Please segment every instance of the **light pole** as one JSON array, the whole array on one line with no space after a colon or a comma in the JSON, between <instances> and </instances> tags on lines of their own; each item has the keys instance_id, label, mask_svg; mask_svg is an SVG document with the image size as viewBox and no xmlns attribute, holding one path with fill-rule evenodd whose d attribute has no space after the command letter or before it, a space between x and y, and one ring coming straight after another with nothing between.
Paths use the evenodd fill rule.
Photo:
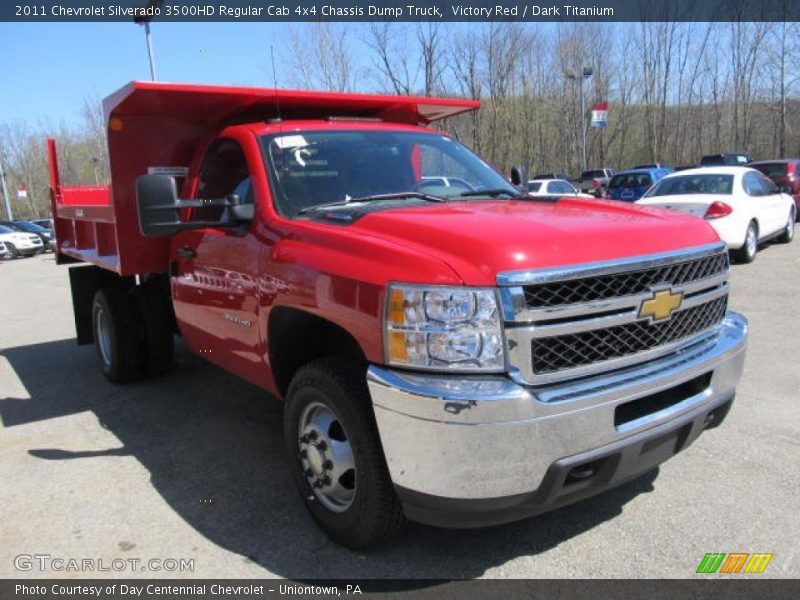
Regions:
<instances>
[{"instance_id":1,"label":"light pole","mask_svg":"<svg viewBox=\"0 0 800 600\"><path fill-rule=\"evenodd\" d=\"M95 183L97 187L99 185L98 170L98 164L101 160L97 157L92 155L91 160L93 164Z\"/></svg>"},{"instance_id":2,"label":"light pole","mask_svg":"<svg viewBox=\"0 0 800 600\"><path fill-rule=\"evenodd\" d=\"M163 0L150 0L146 6L139 9L146 13L141 16L134 16L134 22L144 26L145 32L146 44L151 75L151 80L156 82L156 75L155 62L151 37L150 22L153 18L159 14Z\"/></svg>"},{"instance_id":3,"label":"light pole","mask_svg":"<svg viewBox=\"0 0 800 600\"><path fill-rule=\"evenodd\" d=\"M584 66L580 76L569 72L566 73L566 77L571 80L577 80L579 87L579 100L581 116L581 131L582 153L582 171L587 170L586 147L586 140L587 130L585 122L585 111L583 89L583 81L593 76L593 68Z\"/></svg>"},{"instance_id":4,"label":"light pole","mask_svg":"<svg viewBox=\"0 0 800 600\"><path fill-rule=\"evenodd\" d=\"M2 161L2 156L0 153L0 184L2 188L8 220L13 222L13 216L7 187L6 183L5 174L3 170Z\"/></svg>"}]
</instances>

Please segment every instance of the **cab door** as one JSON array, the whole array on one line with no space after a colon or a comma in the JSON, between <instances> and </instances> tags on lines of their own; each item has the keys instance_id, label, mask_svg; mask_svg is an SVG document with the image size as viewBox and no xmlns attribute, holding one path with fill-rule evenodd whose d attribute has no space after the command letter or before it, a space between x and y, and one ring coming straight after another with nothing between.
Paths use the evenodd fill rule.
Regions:
<instances>
[{"instance_id":1,"label":"cab door","mask_svg":"<svg viewBox=\"0 0 800 600\"><path fill-rule=\"evenodd\" d=\"M261 337L258 325L258 278L262 247L254 233L256 227L254 222L237 230L229 227L210 227L182 232L174 237L171 245L172 271L172 289L176 316L181 333L190 349L211 361L251 381L258 380L262 364ZM251 174L258 165L249 165L241 142L226 136L214 140L208 147L192 187L194 199L217 199L236 194L246 202L256 202ZM196 208L191 218L214 222L222 217L224 209L217 207Z\"/></svg>"}]
</instances>

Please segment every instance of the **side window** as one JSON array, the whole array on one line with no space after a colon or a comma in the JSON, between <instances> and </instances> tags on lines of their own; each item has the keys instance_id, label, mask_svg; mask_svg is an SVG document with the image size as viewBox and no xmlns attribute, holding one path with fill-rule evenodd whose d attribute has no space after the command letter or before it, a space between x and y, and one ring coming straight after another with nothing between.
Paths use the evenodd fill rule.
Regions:
<instances>
[{"instance_id":1,"label":"side window","mask_svg":"<svg viewBox=\"0 0 800 600\"><path fill-rule=\"evenodd\" d=\"M774 182L770 179L763 175L758 175L761 186L764 191L764 195L771 195L779 193L778 189Z\"/></svg>"},{"instance_id":2,"label":"side window","mask_svg":"<svg viewBox=\"0 0 800 600\"><path fill-rule=\"evenodd\" d=\"M561 194L570 194L574 193L574 190L570 184L563 182L554 182L550 184L550 191Z\"/></svg>"},{"instance_id":3,"label":"side window","mask_svg":"<svg viewBox=\"0 0 800 600\"><path fill-rule=\"evenodd\" d=\"M199 171L196 198L201 199L220 199L232 194L238 194L243 201L248 202L253 201L250 177L244 153L238 142L227 138L220 138L211 143L207 150ZM196 210L194 219L214 221L221 219L224 208L220 207L203 207Z\"/></svg>"},{"instance_id":4,"label":"side window","mask_svg":"<svg viewBox=\"0 0 800 600\"><path fill-rule=\"evenodd\" d=\"M764 191L756 174L752 172L747 172L743 178L743 186L747 194L752 197L758 197L764 195Z\"/></svg>"}]
</instances>

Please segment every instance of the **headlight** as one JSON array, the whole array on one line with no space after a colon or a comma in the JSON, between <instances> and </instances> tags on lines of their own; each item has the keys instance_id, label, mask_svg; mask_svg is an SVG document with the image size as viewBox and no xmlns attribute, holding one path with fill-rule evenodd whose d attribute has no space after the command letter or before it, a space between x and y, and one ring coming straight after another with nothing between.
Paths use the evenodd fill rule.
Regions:
<instances>
[{"instance_id":1,"label":"headlight","mask_svg":"<svg viewBox=\"0 0 800 600\"><path fill-rule=\"evenodd\" d=\"M388 291L385 331L387 364L435 370L449 370L469 372L499 372L505 370L505 353L496 291L492 289L391 284Z\"/></svg>"}]
</instances>

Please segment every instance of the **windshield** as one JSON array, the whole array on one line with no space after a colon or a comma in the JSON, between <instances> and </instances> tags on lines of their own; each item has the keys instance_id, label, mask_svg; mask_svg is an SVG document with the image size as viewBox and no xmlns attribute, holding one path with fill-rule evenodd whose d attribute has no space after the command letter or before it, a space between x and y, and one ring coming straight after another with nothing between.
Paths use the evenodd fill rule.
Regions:
<instances>
[{"instance_id":1,"label":"windshield","mask_svg":"<svg viewBox=\"0 0 800 600\"><path fill-rule=\"evenodd\" d=\"M368 201L370 197L385 195L422 194L452 201L496 197L500 194L517 197L520 193L494 169L464 146L448 137L434 133L357 130L350 131L338 130L263 136L262 141L276 205L281 215L294 216L318 206L349 202Z\"/></svg>"},{"instance_id":2,"label":"windshield","mask_svg":"<svg viewBox=\"0 0 800 600\"><path fill-rule=\"evenodd\" d=\"M657 183L644 197L693 194L707 194L728 195L732 194L733 182L733 175L717 174L699 174L695 175L684 175L666 178Z\"/></svg>"},{"instance_id":3,"label":"windshield","mask_svg":"<svg viewBox=\"0 0 800 600\"><path fill-rule=\"evenodd\" d=\"M652 185L652 177L647 173L629 173L615 175L611 180L608 187L612 188L627 187L625 188L640 187L646 187Z\"/></svg>"}]
</instances>

